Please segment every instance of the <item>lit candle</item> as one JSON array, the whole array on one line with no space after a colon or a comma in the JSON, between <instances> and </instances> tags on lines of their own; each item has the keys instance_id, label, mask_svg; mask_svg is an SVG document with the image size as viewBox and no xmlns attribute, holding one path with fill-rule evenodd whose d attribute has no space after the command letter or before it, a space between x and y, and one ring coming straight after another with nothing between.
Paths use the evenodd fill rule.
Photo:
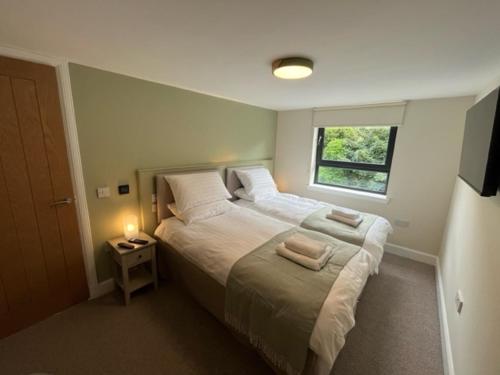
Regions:
<instances>
[{"instance_id":1,"label":"lit candle","mask_svg":"<svg viewBox=\"0 0 500 375\"><path fill-rule=\"evenodd\" d=\"M123 222L124 236L126 239L137 238L139 234L138 221L138 220L137 216L133 215L126 215L128 216L124 217Z\"/></svg>"}]
</instances>

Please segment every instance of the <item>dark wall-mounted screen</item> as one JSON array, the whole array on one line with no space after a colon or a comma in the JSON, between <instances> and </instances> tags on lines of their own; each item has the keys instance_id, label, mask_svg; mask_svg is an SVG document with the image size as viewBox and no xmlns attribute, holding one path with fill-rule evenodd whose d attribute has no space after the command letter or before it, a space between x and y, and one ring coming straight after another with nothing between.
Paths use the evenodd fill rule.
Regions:
<instances>
[{"instance_id":1,"label":"dark wall-mounted screen","mask_svg":"<svg viewBox=\"0 0 500 375\"><path fill-rule=\"evenodd\" d=\"M496 194L499 185L500 167L500 120L499 89L496 89L469 109L467 112L459 176L482 196L491 196Z\"/></svg>"}]
</instances>

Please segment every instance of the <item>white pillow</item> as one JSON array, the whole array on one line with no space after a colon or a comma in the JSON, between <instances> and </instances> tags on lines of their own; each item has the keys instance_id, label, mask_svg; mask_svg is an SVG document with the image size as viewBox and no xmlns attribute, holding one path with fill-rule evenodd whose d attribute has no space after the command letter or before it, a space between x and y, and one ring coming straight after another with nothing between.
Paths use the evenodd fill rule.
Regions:
<instances>
[{"instance_id":1,"label":"white pillow","mask_svg":"<svg viewBox=\"0 0 500 375\"><path fill-rule=\"evenodd\" d=\"M254 202L266 199L267 198L271 198L276 195L272 192L269 193L263 192L260 193L255 196L251 196L246 193L243 187L239 189L235 190L233 194L237 197L243 200Z\"/></svg>"},{"instance_id":2,"label":"white pillow","mask_svg":"<svg viewBox=\"0 0 500 375\"><path fill-rule=\"evenodd\" d=\"M263 196L272 196L277 195L278 191L275 184L273 179L269 171L265 168L253 168L251 169L243 169L235 171L243 186L247 195L255 200L259 199Z\"/></svg>"},{"instance_id":3,"label":"white pillow","mask_svg":"<svg viewBox=\"0 0 500 375\"><path fill-rule=\"evenodd\" d=\"M233 209L239 207L226 200L222 200L220 201L214 202L191 208L182 213L178 211L175 203L168 204L168 207L171 211L178 219L182 221L187 225L202 220L210 218L216 216L221 215Z\"/></svg>"},{"instance_id":4,"label":"white pillow","mask_svg":"<svg viewBox=\"0 0 500 375\"><path fill-rule=\"evenodd\" d=\"M248 195L245 190L244 188L240 188L236 190L235 189L234 194L235 196L241 199L249 201L255 201L255 198Z\"/></svg>"},{"instance_id":5,"label":"white pillow","mask_svg":"<svg viewBox=\"0 0 500 375\"><path fill-rule=\"evenodd\" d=\"M176 203L177 210L182 214L189 209L209 203L225 200L232 197L225 187L221 177L218 172L212 171L208 172L187 174L172 175L164 176L171 189Z\"/></svg>"},{"instance_id":6,"label":"white pillow","mask_svg":"<svg viewBox=\"0 0 500 375\"><path fill-rule=\"evenodd\" d=\"M167 204L168 209L171 211L174 216L181 220L182 220L182 216L177 207L175 203L169 203L171 204Z\"/></svg>"}]
</instances>

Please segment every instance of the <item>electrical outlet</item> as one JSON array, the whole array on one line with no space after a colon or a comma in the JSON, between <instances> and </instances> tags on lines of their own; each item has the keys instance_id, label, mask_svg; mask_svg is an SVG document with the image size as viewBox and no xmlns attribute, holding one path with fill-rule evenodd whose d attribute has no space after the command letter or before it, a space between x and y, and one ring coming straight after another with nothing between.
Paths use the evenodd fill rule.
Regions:
<instances>
[{"instance_id":1,"label":"electrical outlet","mask_svg":"<svg viewBox=\"0 0 500 375\"><path fill-rule=\"evenodd\" d=\"M462 292L459 290L458 290L455 297L456 310L458 314L460 314L462 310L464 302Z\"/></svg>"},{"instance_id":2,"label":"electrical outlet","mask_svg":"<svg viewBox=\"0 0 500 375\"><path fill-rule=\"evenodd\" d=\"M394 221L394 225L398 227L405 228L409 227L410 225L410 221L408 220L399 219L395 219Z\"/></svg>"},{"instance_id":3,"label":"electrical outlet","mask_svg":"<svg viewBox=\"0 0 500 375\"><path fill-rule=\"evenodd\" d=\"M109 198L110 196L110 191L109 187L100 187L98 188L97 189L97 197L100 199L105 198Z\"/></svg>"}]
</instances>

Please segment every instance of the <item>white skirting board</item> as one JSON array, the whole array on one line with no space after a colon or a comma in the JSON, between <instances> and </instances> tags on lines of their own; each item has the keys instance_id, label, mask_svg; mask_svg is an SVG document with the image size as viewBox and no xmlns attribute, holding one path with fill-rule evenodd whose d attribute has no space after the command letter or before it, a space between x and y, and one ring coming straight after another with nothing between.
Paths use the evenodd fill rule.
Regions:
<instances>
[{"instance_id":1,"label":"white skirting board","mask_svg":"<svg viewBox=\"0 0 500 375\"><path fill-rule=\"evenodd\" d=\"M444 375L455 375L452 349L448 323L447 316L447 312L445 300L445 296L443 282L440 267L439 258L437 258L436 271L436 278L438 301L438 306L440 322L441 334L442 348L442 352L444 371Z\"/></svg>"},{"instance_id":2,"label":"white skirting board","mask_svg":"<svg viewBox=\"0 0 500 375\"><path fill-rule=\"evenodd\" d=\"M98 283L96 287L91 291L91 299L97 298L107 294L111 292L115 289L115 283L113 277L102 282Z\"/></svg>"},{"instance_id":3,"label":"white skirting board","mask_svg":"<svg viewBox=\"0 0 500 375\"><path fill-rule=\"evenodd\" d=\"M385 251L388 253L400 256L401 257L411 259L423 263L436 266L437 262L437 256L426 253L408 248L403 246L387 243L385 246Z\"/></svg>"}]
</instances>

